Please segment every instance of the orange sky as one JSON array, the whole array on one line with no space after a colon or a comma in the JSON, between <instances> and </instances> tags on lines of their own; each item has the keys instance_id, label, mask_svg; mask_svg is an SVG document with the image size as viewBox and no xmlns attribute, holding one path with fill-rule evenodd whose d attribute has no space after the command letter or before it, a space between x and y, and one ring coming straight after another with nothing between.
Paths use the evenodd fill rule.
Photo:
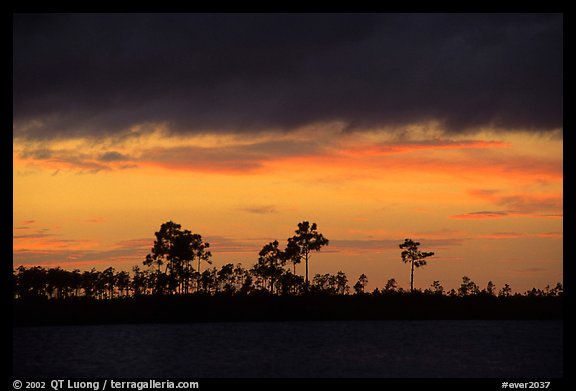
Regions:
<instances>
[{"instance_id":1,"label":"orange sky","mask_svg":"<svg viewBox=\"0 0 576 391\"><path fill-rule=\"evenodd\" d=\"M447 288L456 288L465 274L483 288L490 279L500 288L506 282L517 292L562 282L563 198L563 161L562 138L554 133L502 132L490 129L470 134L450 135L434 124L413 125L404 131L381 129L361 133L345 132L338 122L305 127L293 132L261 132L249 138L224 134L185 136L170 135L160 126L153 132L141 132L136 128L126 137L105 139L74 138L33 141L14 138L13 264L85 269L109 267L127 270L141 264L154 239L154 233L164 221L173 220L210 242L215 266L240 261L246 267L254 264L261 246L278 238L283 245L301 220L316 222L319 229L332 243L310 261L311 274L346 272L352 286L362 272L368 276L370 290L384 285L389 278L395 278L401 287L409 287L409 268L401 262L398 244L408 237L421 241L423 250L436 252L427 266L416 271L415 286L424 289L437 279Z\"/></svg>"}]
</instances>

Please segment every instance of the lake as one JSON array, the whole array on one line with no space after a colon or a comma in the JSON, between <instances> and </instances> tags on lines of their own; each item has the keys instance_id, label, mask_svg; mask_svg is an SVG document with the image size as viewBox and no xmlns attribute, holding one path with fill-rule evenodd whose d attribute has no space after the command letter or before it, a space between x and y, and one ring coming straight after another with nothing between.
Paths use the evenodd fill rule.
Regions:
<instances>
[{"instance_id":1,"label":"lake","mask_svg":"<svg viewBox=\"0 0 576 391\"><path fill-rule=\"evenodd\" d=\"M563 376L563 322L556 320L537 321L416 320L408 321L256 322L71 326L17 327L13 329L13 376L17 377L179 378L260 378L265 377L340 378L557 378Z\"/></svg>"}]
</instances>

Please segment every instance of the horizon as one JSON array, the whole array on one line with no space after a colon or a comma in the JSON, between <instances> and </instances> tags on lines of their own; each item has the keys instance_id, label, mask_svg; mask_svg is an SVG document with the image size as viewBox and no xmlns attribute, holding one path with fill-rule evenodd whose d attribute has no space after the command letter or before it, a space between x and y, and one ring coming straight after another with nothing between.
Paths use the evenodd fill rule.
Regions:
<instances>
[{"instance_id":1,"label":"horizon","mask_svg":"<svg viewBox=\"0 0 576 391\"><path fill-rule=\"evenodd\" d=\"M162 223L172 220L209 242L214 267L240 263L247 269L256 263L261 247L276 239L283 249L300 221L311 221L331 243L310 258L310 275L345 272L352 286L362 272L368 276L367 291L381 289L391 277L405 290L410 287L410 267L402 263L399 246L406 237L420 242L422 251L435 251L425 267L415 270L414 288L424 290L438 279L446 290L456 289L465 275L482 288L491 280L499 290L506 283L516 292L563 283L563 23L561 14L409 14L336 15L88 14L14 14L13 37L13 270L21 265L100 271L110 266L127 271L142 264ZM304 275L304 264L299 264L296 274Z\"/></svg>"},{"instance_id":2,"label":"horizon","mask_svg":"<svg viewBox=\"0 0 576 391\"><path fill-rule=\"evenodd\" d=\"M132 265L132 267L116 269L113 265L109 265L89 263L91 265L90 269L78 267L73 261L68 265L76 265L76 267L65 268L58 264L53 264L15 265L13 269L14 273L20 267L30 268L35 267L41 267L47 270L54 268L58 268L70 272L74 272L78 271L82 272L93 271L101 272L109 268L114 268L115 273L126 272L133 278L135 274L133 268L138 267L142 271L147 271L154 274L157 267L151 264L147 266L143 263ZM360 273L366 277L368 282L364 288L366 293L370 293L377 290L381 292L385 290L384 286L391 280L396 282L394 290L399 289L399 291L410 292L409 285L406 288L403 284L399 284L395 277L389 277L382 285L373 284L374 288L370 289L370 278L364 273ZM548 289L552 289L559 284L563 284L563 280L556 283L548 284L544 287L534 286L524 291L516 290L505 282L502 286L492 285L495 294L503 288L503 285L507 285L512 294L525 294L530 291L535 289L546 292ZM421 292L434 288L434 283L438 282L444 290L444 294L448 295L451 290L457 291L461 285L450 287L443 286L443 280L434 280L430 285L423 287L414 286L414 291ZM252 271L252 268L258 263L248 264L243 264L242 262L232 263L233 266L240 266L248 271ZM494 282L489 278L484 285L478 284L472 279L468 280L476 285L480 291L485 290L487 285ZM344 294L354 294L353 289L353 284L359 279L350 279L351 276L346 275L349 284L350 292ZM209 269L220 270L212 261L212 257L209 257L210 264L204 266L201 271ZM294 267L288 259L282 269L288 272ZM214 249L207 240L202 241L208 245L208 249L211 253ZM322 250L311 252L310 258L314 254L318 254L322 251L326 252L326 246ZM320 273L310 274L310 280L312 284L313 277L323 275ZM336 271L323 273L323 274L336 275ZM462 275L460 284L464 278L469 278L469 275ZM304 268L303 261L297 267ZM297 269L296 275L303 276L303 273L299 273ZM427 262L434 259L427 258ZM406 264L409 269L410 263ZM279 248L282 249L281 242ZM423 270L418 268L414 270ZM193 270L196 269L191 265ZM416 244L420 247L420 243ZM436 254L432 253L432 257ZM182 227L183 230L187 228ZM224 266L224 264L218 266Z\"/></svg>"}]
</instances>

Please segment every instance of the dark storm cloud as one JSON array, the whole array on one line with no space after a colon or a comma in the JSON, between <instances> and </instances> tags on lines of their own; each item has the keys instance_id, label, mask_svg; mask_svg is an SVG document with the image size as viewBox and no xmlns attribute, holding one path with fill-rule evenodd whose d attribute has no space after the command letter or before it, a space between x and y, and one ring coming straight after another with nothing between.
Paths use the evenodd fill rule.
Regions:
<instances>
[{"instance_id":1,"label":"dark storm cloud","mask_svg":"<svg viewBox=\"0 0 576 391\"><path fill-rule=\"evenodd\" d=\"M15 15L13 31L13 115L15 135L32 138L117 135L132 127L164 123L172 132L288 130L316 122L341 121L350 130L437 120L449 131L465 131L484 126L546 130L562 127L562 38L562 15L521 14L491 15L426 14L394 15L373 14L287 15L182 15L67 14L63 15Z\"/></svg>"}]
</instances>

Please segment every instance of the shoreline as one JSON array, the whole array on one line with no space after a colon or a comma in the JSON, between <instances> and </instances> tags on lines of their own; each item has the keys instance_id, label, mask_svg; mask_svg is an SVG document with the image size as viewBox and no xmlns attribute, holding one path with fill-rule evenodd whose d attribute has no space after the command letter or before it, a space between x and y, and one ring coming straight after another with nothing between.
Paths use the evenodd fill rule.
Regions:
<instances>
[{"instance_id":1,"label":"shoreline","mask_svg":"<svg viewBox=\"0 0 576 391\"><path fill-rule=\"evenodd\" d=\"M563 320L563 297L531 297L521 296L499 297L481 295L464 297L456 297L433 295L404 295L383 295L376 297L369 295L325 296L272 296L268 295L224 296L189 295L185 296L147 296L98 300L81 298L61 300L13 300L13 326L81 325L100 324L177 323L246 321L343 321L354 320L363 321L386 320Z\"/></svg>"}]
</instances>

